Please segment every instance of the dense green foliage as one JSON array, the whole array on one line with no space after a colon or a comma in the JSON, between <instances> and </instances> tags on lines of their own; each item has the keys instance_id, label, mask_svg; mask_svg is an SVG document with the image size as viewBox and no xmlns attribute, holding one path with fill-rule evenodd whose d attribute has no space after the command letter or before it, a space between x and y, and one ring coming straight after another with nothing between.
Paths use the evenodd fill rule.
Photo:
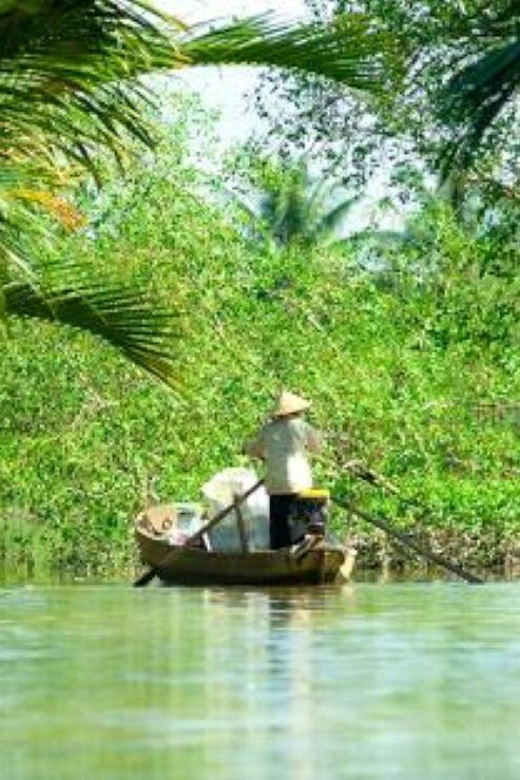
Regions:
<instances>
[{"instance_id":1,"label":"dense green foliage","mask_svg":"<svg viewBox=\"0 0 520 780\"><path fill-rule=\"evenodd\" d=\"M134 202L124 203L117 219L122 229L97 216L104 229L113 228L112 239L105 242L93 223L85 229L82 212L71 203L71 191L89 174L99 181L109 153L120 164L154 142L148 108L153 101L151 87L140 77L198 64L266 64L317 73L363 91L380 91L386 78L386 53L380 36L354 16L337 25L296 25L262 17L189 28L170 15L162 15L140 0L85 0L79 4L54 0L32 0L19 4L9 1L0 6L0 87L3 123L0 147L0 306L3 320L20 317L65 323L101 337L139 365L172 385L170 343L182 335L172 327L171 309L161 308L163 298L178 310L182 321L184 286L160 285L153 310L140 290L145 269L164 279L160 264L153 266L134 235L128 232L124 217L139 219ZM13 533L23 543L29 522L39 550L64 548L75 513L67 514L59 499L62 485L53 472L49 482L54 486L52 504L62 508L50 534L37 520L42 510L25 496L32 483L25 469L20 467L21 507L5 508L6 538ZM16 451L24 458L24 426L18 431L9 396L5 396L9 407L4 419L6 460L15 440ZM37 377L40 365L55 375L43 351L33 352L34 333L26 345L22 339L12 353L16 363L24 354L31 363L31 376ZM58 237L56 225L45 233L46 216L79 233L76 241ZM119 285L111 286L98 269L106 264L114 267ZM176 217L169 200L161 204L161 216ZM122 259L122 246L135 260L132 270ZM7 490L16 489L17 479L6 479ZM187 226L174 220L174 231L185 230ZM172 199L181 194L179 186L168 194ZM128 288L129 277L138 282L137 289ZM37 333L38 339L48 333L43 325ZM36 437L38 449L45 450L44 442ZM183 261L190 256L180 246ZM136 191L122 197L138 198ZM14 414L24 409L16 402ZM74 556L83 548L74 544ZM185 333L179 343L189 343ZM69 408L63 401L60 412Z\"/></svg>"},{"instance_id":2,"label":"dense green foliage","mask_svg":"<svg viewBox=\"0 0 520 780\"><path fill-rule=\"evenodd\" d=\"M3 328L0 442L0 550L7 564L81 572L119 570L133 561L132 517L147 502L199 498L201 484L222 467L245 462L240 449L283 387L313 398L314 421L327 433L327 447L316 463L316 481L353 498L474 564L513 568L518 552L519 403L518 150L514 99L519 76L518 13L510 0L502 0L491 9L480 0L448 5L440 0L409 4L401 0L308 0L318 23L293 26L266 17L191 29L132 0L41 1L0 7L0 78L4 127L0 150L0 304ZM135 77L174 66L259 62L308 74L274 82L273 129L307 154L323 144L344 183L362 183L380 162L413 163L393 168L399 198L417 208L400 233L365 230L345 242L333 242L334 229L352 201L328 201L340 191L328 180L309 190L306 172L320 170L317 158L288 172L260 157L244 178L267 193L246 231L239 231L238 206L228 201L226 214L202 198L216 189L201 172L213 144L197 130L201 159L194 163L196 144L185 121L171 124L156 153L151 152L161 135L149 110L150 86ZM331 523L341 536L360 536L367 562L387 558L386 539L335 510ZM395 488L368 488L346 468L353 460L385 476ZM428 173L439 168L452 174L437 199L430 195ZM121 353L169 383L169 389L122 361ZM297 96L297 115L280 111L280 97L293 107ZM110 182L101 195L87 174ZM53 321L84 330L55 331ZM104 351L92 333L120 351ZM135 162L131 170L120 165L128 153Z\"/></svg>"},{"instance_id":3,"label":"dense green foliage","mask_svg":"<svg viewBox=\"0 0 520 780\"><path fill-rule=\"evenodd\" d=\"M201 485L219 469L246 462L240 453L243 441L263 419L276 392L285 387L314 399L313 421L327 433L327 449L316 465L317 482L354 495L364 507L387 512L400 524L437 537L446 549L455 541L472 562L500 563L515 541L520 490L519 408L513 403L520 391L518 281L488 262L497 249L489 235L470 235L446 205L429 205L408 229L414 240L384 246L375 236L341 249L307 249L296 244L282 251L251 245L224 216L197 196L197 175L183 160L178 137L152 162L148 160L106 191L102 201L85 199L82 208L90 210L91 228L56 238L52 260L72 255L91 270L110 264L121 279L145 278L178 314L175 390L167 390L85 335L55 329L49 324L16 323L5 333L2 355L0 458L0 548L8 562L25 561L85 572L129 564L133 556L132 517L148 501L199 499ZM355 457L393 481L405 497L432 509L420 519L406 504L349 477L341 465ZM370 529L334 514L333 523L339 532L365 536ZM378 533L367 536L379 542L366 556L383 553Z\"/></svg>"}]
</instances>

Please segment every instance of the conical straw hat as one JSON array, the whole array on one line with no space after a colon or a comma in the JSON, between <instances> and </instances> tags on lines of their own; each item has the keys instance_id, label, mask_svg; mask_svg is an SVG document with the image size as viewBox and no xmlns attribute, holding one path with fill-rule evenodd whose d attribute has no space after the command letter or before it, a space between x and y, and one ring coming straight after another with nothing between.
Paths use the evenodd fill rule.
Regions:
<instances>
[{"instance_id":1,"label":"conical straw hat","mask_svg":"<svg viewBox=\"0 0 520 780\"><path fill-rule=\"evenodd\" d=\"M279 397L275 407L272 412L272 417L281 417L305 411L310 408L311 402L305 399L287 391L283 391Z\"/></svg>"}]
</instances>

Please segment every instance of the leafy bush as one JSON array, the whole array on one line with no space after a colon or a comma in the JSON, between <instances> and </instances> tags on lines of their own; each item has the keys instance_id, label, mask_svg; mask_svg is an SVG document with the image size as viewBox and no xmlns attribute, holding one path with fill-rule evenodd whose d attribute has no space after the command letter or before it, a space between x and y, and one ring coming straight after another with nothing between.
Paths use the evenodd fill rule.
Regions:
<instances>
[{"instance_id":1,"label":"leafy bush","mask_svg":"<svg viewBox=\"0 0 520 780\"><path fill-rule=\"evenodd\" d=\"M313 419L327 433L327 448L316 464L316 482L349 492L369 509L391 513L395 523L422 533L478 534L489 552L478 560L490 563L498 544L515 545L520 464L516 399L520 383L517 354L516 299L509 279L478 273L479 246L469 240L460 264L461 242L455 223L434 238L436 261L417 274L420 251L403 247L392 272L395 253L384 255L378 271L361 270L357 248L268 250L246 243L221 213L197 196L198 176L182 155L172 155L165 140L165 150L154 161L146 160L129 181L115 181L101 203L84 197L83 208L90 211L90 228L70 236L58 236L49 258L71 256L99 270L109 264L119 278L146 277L161 299L178 309L177 389L165 389L90 337L42 325L16 323L5 337L1 356L0 425L0 546L6 562L26 559L84 573L130 565L133 559L132 518L145 502L199 498L200 486L217 470L244 462L241 445L263 418L282 386L314 399ZM429 508L427 515L348 476L343 465L356 457L397 484L402 496ZM333 522L339 534L369 532L337 513Z\"/></svg>"}]
</instances>

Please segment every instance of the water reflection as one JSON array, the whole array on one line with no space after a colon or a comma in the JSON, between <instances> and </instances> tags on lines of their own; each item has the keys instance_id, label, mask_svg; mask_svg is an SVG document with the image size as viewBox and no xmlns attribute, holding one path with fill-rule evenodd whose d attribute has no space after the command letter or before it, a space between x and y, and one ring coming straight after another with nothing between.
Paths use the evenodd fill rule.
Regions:
<instances>
[{"instance_id":1,"label":"water reflection","mask_svg":"<svg viewBox=\"0 0 520 780\"><path fill-rule=\"evenodd\" d=\"M4 753L9 756L9 779L18 780L162 778L209 778L213 780L342 778L516 780L520 775L517 723L520 707L520 594L515 585L495 585L482 588L441 584L299 589L149 589L137 592L124 587L15 589L0 591L0 712Z\"/></svg>"}]
</instances>

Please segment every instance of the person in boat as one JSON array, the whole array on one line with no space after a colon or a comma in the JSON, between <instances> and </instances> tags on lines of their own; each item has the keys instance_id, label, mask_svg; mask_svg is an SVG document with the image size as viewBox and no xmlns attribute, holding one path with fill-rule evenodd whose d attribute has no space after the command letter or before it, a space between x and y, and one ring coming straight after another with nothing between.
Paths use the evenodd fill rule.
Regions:
<instances>
[{"instance_id":1,"label":"person in boat","mask_svg":"<svg viewBox=\"0 0 520 780\"><path fill-rule=\"evenodd\" d=\"M261 427L256 436L245 444L244 449L245 455L263 460L266 468L265 483L269 498L270 549L278 549L290 545L292 541L289 519L298 515L298 501L303 492L312 488L312 475L309 459L309 453L320 451L322 444L322 435L304 419L304 413L312 406L310 402L288 391L282 391L271 414L271 419Z\"/></svg>"}]
</instances>

